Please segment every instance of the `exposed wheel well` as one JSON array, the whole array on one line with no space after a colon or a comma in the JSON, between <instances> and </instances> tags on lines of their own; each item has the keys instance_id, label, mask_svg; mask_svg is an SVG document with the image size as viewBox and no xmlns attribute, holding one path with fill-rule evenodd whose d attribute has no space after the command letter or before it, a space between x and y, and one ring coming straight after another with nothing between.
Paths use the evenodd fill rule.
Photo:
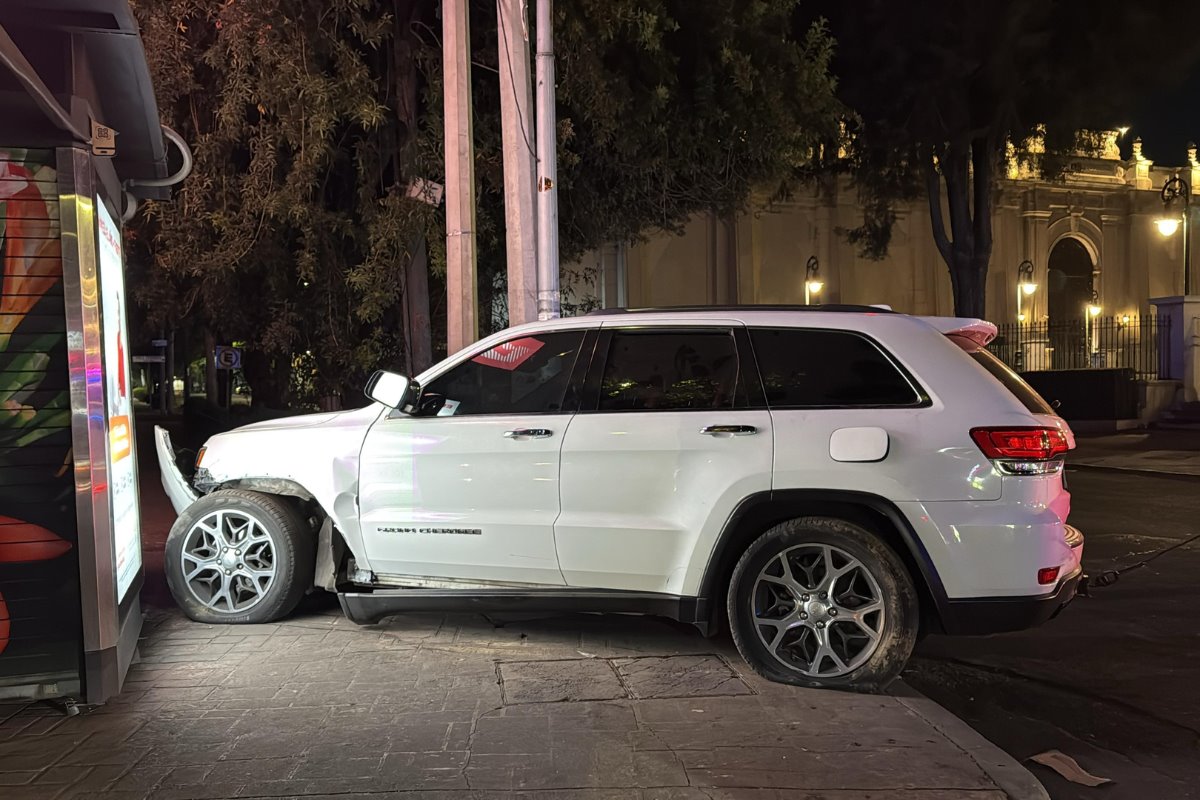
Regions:
<instances>
[{"instance_id":1,"label":"exposed wheel well","mask_svg":"<svg viewBox=\"0 0 1200 800\"><path fill-rule=\"evenodd\" d=\"M734 568L741 555L753 541L776 524L799 517L820 516L842 519L867 529L885 541L902 560L917 590L921 609L922 631L939 630L941 625L937 592L944 596L940 581L917 539L898 510L884 499L861 493L796 490L787 492L767 493L749 498L736 509L718 542L702 581L700 596L707 599L710 631L715 632L725 620L725 597Z\"/></svg>"},{"instance_id":2,"label":"exposed wheel well","mask_svg":"<svg viewBox=\"0 0 1200 800\"><path fill-rule=\"evenodd\" d=\"M297 482L285 479L267 478L242 478L219 485L220 489L243 489L273 496L288 504L308 523L315 535L316 543L314 585L308 588L321 588L334 591L349 551L342 535L332 523L332 518L309 491Z\"/></svg>"}]
</instances>

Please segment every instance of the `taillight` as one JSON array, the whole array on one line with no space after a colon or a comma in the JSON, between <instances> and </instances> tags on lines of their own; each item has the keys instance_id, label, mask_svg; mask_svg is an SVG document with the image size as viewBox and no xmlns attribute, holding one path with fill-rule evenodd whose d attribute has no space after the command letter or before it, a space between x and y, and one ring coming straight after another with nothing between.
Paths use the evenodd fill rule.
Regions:
<instances>
[{"instance_id":1,"label":"taillight","mask_svg":"<svg viewBox=\"0 0 1200 800\"><path fill-rule=\"evenodd\" d=\"M1027 428L974 428L970 433L972 438L989 459L1002 459L1046 461L1066 453L1069 449L1067 435L1058 428L1029 427Z\"/></svg>"},{"instance_id":2,"label":"taillight","mask_svg":"<svg viewBox=\"0 0 1200 800\"><path fill-rule=\"evenodd\" d=\"M1069 443L1065 432L1056 428L1029 427L1025 428L978 428L971 430L971 437L1002 474L1016 476L1028 476L1057 474L1062 468L1062 460L1057 458L1069 450Z\"/></svg>"}]
</instances>

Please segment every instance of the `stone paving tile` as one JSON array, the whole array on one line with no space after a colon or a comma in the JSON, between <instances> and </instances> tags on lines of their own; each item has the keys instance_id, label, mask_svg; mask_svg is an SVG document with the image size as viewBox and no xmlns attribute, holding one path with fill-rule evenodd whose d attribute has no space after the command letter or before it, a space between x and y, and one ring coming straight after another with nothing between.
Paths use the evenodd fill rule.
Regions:
<instances>
[{"instance_id":1,"label":"stone paving tile","mask_svg":"<svg viewBox=\"0 0 1200 800\"><path fill-rule=\"evenodd\" d=\"M623 683L628 687L633 697L640 699L745 695L754 693L720 657L713 655L646 657L631 659L616 659L614 664Z\"/></svg>"},{"instance_id":2,"label":"stone paving tile","mask_svg":"<svg viewBox=\"0 0 1200 800\"><path fill-rule=\"evenodd\" d=\"M500 664L499 670L503 683L503 696L505 704L548 703L626 698L628 694L610 663L599 659L578 659L580 660L506 662Z\"/></svg>"},{"instance_id":3,"label":"stone paving tile","mask_svg":"<svg viewBox=\"0 0 1200 800\"><path fill-rule=\"evenodd\" d=\"M770 684L742 669L731 649L655 619L585 616L500 623L478 617L426 614L397 617L377 627L359 628L337 614L319 614L271 625L208 626L191 623L175 612L153 612L145 627L140 661L130 669L127 691L105 707L69 719L47 706L0 707L0 798L18 800L226 800L233 798L366 798L526 800L774 800L808 798L835 800L997 800L1004 794L969 756L894 698L820 692Z\"/></svg>"}]
</instances>

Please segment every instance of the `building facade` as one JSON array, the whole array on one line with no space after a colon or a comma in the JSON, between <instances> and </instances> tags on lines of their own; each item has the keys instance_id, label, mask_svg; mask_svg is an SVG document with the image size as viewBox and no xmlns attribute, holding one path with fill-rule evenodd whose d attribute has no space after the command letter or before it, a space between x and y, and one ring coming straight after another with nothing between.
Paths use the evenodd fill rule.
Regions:
<instances>
[{"instance_id":1,"label":"building facade","mask_svg":"<svg viewBox=\"0 0 1200 800\"><path fill-rule=\"evenodd\" d=\"M754 204L754 210L731 219L702 214L689 222L683 235L659 234L637 244L599 250L568 268L564 280L569 295L588 305L641 307L689 304L804 304L806 264L815 256L821 282L820 303L887 304L900 312L951 316L953 309L949 274L933 243L928 206L922 199L900 208L888 254L881 262L863 257L841 232L861 224L862 212L854 187L846 180L806 190L786 202ZM1160 193L1165 181L1178 173L1196 193L1200 175L1195 148L1181 154L1182 168L1160 168L1144 157L1140 140L1133 143L1131 158L1121 158L1117 132L1102 134L1099 150L1072 160L1062 180L1044 180L1025 162L1010 154L993 211L994 244L987 285L987 317L994 322L1061 325L1093 314L1119 320L1136 320L1154 314L1151 298L1183 294L1183 235L1164 236L1154 223L1165 214ZM1027 260L1033 264L1033 288L1021 293L1019 267Z\"/></svg>"}]
</instances>

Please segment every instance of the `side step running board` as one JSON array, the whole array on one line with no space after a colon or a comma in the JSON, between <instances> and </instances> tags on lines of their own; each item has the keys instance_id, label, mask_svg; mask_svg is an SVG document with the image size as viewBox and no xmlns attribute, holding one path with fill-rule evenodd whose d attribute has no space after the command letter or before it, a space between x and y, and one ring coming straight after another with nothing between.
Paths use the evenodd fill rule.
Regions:
<instances>
[{"instance_id":1,"label":"side step running board","mask_svg":"<svg viewBox=\"0 0 1200 800\"><path fill-rule=\"evenodd\" d=\"M432 611L477 613L503 612L564 614L586 612L615 613L632 613L664 617L695 625L706 633L708 625L706 603L697 598L665 594L599 590L548 589L544 590L499 589L490 590L398 589L367 592L338 593L339 602L347 618L360 625L373 624L394 614Z\"/></svg>"}]
</instances>

